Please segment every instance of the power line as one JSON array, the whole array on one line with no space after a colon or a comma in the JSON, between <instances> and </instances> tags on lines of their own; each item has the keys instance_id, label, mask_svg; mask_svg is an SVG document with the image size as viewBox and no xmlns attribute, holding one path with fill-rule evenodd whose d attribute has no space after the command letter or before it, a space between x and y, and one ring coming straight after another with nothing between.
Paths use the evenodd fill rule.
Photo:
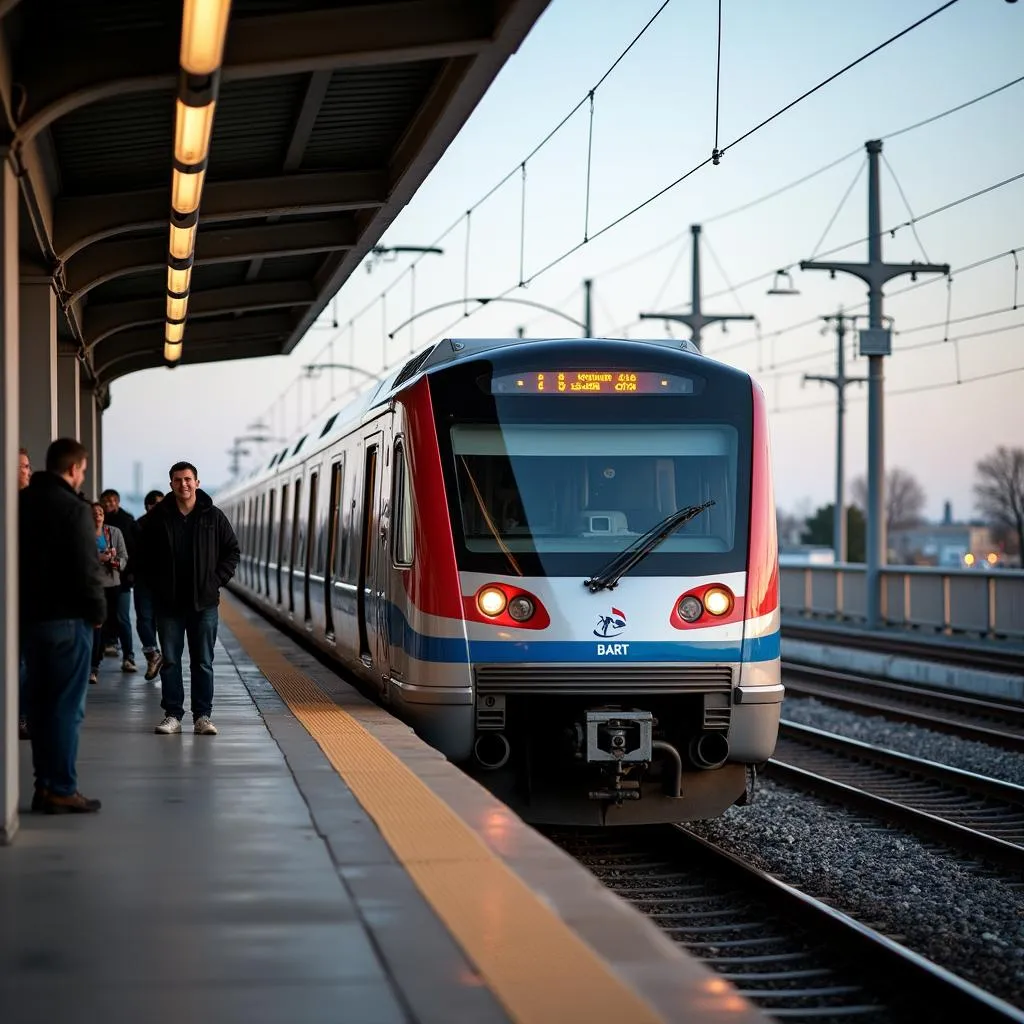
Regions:
<instances>
[{"instance_id":1,"label":"power line","mask_svg":"<svg viewBox=\"0 0 1024 1024\"><path fill-rule=\"evenodd\" d=\"M717 150L682 174L673 181L610 222L597 231L588 235L524 279L504 292L498 297L504 297L517 288L529 284L561 263L587 244L626 221L669 192L710 163L718 163L720 157L728 151L746 140L801 102L864 61L960 1L948 0L935 10L889 38L813 87L735 139L721 150ZM442 336L468 316L473 315L474 311L468 311L434 335L434 340Z\"/></svg>"},{"instance_id":2,"label":"power line","mask_svg":"<svg viewBox=\"0 0 1024 1024\"><path fill-rule=\"evenodd\" d=\"M890 390L886 392L887 397L895 397L945 389L1008 376L1024 372L1024 365L1003 370L989 372L971 377L966 377L956 381L938 382ZM822 408L832 408L834 403L826 401L774 409L771 415L776 416L794 413L800 413ZM850 401L863 401L862 397L858 395L852 397Z\"/></svg>"},{"instance_id":3,"label":"power line","mask_svg":"<svg viewBox=\"0 0 1024 1024\"><path fill-rule=\"evenodd\" d=\"M947 2L875 47L802 94L729 144L721 152L722 156L731 148L745 140L789 110L867 59L956 4L960 0L947 0Z\"/></svg>"},{"instance_id":4,"label":"power line","mask_svg":"<svg viewBox=\"0 0 1024 1024\"><path fill-rule=\"evenodd\" d=\"M863 147L857 148L769 192L719 213L702 219L702 225L706 225L734 216L771 200L820 176L863 153ZM1024 74L980 95L939 112L925 119L878 137L885 140L900 136L941 120L1024 82ZM637 255L594 274L595 278L610 276L653 256L688 236L688 232L680 232L667 240Z\"/></svg>"}]
</instances>

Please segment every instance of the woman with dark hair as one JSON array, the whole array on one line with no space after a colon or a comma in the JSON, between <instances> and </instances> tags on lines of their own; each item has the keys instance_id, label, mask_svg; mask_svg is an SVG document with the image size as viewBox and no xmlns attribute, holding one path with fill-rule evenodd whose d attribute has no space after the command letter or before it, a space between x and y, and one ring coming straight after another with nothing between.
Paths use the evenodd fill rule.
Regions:
<instances>
[{"instance_id":1,"label":"woman with dark hair","mask_svg":"<svg viewBox=\"0 0 1024 1024\"><path fill-rule=\"evenodd\" d=\"M119 529L105 524L105 514L103 506L98 502L92 502L92 513L95 526L97 552L102 572L104 591L107 604L107 621L116 620L122 572L127 564L128 558L124 537ZM94 630L92 656L92 669L89 680L91 684L97 683L99 666L103 657L103 627Z\"/></svg>"}]
</instances>

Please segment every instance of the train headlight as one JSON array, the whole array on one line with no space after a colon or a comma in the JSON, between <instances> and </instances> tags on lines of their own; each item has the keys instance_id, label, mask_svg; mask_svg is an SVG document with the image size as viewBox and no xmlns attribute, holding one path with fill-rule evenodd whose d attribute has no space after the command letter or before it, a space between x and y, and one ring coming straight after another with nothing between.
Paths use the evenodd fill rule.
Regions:
<instances>
[{"instance_id":1,"label":"train headlight","mask_svg":"<svg viewBox=\"0 0 1024 1024\"><path fill-rule=\"evenodd\" d=\"M700 617L704 610L701 601L696 597L692 595L688 595L680 600L677 610L681 618L687 622L694 622Z\"/></svg>"},{"instance_id":2,"label":"train headlight","mask_svg":"<svg viewBox=\"0 0 1024 1024\"><path fill-rule=\"evenodd\" d=\"M517 595L508 604L508 613L511 618L518 622L524 622L530 619L535 613L535 604L527 595Z\"/></svg>"},{"instance_id":3,"label":"train headlight","mask_svg":"<svg viewBox=\"0 0 1024 1024\"><path fill-rule=\"evenodd\" d=\"M733 603L732 594L726 589L719 587L714 587L707 590L704 595L704 606L709 614L716 616L726 615L731 610Z\"/></svg>"},{"instance_id":4,"label":"train headlight","mask_svg":"<svg viewBox=\"0 0 1024 1024\"><path fill-rule=\"evenodd\" d=\"M499 587L489 586L482 589L477 596L477 604L480 611L486 616L495 617L501 614L505 609L508 602L505 594Z\"/></svg>"}]
</instances>

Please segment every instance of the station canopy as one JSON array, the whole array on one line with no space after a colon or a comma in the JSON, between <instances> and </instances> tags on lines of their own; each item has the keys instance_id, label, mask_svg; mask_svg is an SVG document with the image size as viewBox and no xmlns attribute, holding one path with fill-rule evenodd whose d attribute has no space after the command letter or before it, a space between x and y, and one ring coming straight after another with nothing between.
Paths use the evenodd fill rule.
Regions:
<instances>
[{"instance_id":1,"label":"station canopy","mask_svg":"<svg viewBox=\"0 0 1024 1024\"><path fill-rule=\"evenodd\" d=\"M414 194L549 2L540 0L233 0L218 75L216 106L194 242L181 362L192 363L289 353ZM21 276L44 274L56 283L61 343L76 346L101 393L112 380L137 370L164 365L172 175L175 158L176 107L181 91L182 0L0 0L0 79L7 143L20 183Z\"/></svg>"}]
</instances>

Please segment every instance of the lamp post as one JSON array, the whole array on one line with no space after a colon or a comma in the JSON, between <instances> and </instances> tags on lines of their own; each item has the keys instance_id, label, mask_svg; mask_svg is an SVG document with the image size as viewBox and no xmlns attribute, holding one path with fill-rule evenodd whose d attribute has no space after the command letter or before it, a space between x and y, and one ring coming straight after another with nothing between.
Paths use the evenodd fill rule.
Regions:
<instances>
[{"instance_id":1,"label":"lamp post","mask_svg":"<svg viewBox=\"0 0 1024 1024\"><path fill-rule=\"evenodd\" d=\"M682 314L668 313L639 313L639 320L654 319L685 324L691 328L691 340L698 350L701 351L701 335L704 327L719 322L724 324L728 321L752 321L756 317L746 314L708 314L703 311L701 299L700 240L701 226L696 224L691 226L692 240L692 263L691 312Z\"/></svg>"},{"instance_id":2,"label":"lamp post","mask_svg":"<svg viewBox=\"0 0 1024 1024\"><path fill-rule=\"evenodd\" d=\"M882 253L881 204L879 161L882 150L882 140L871 140L866 143L869 163L868 222L868 261L863 263L820 261L800 261L801 270L827 270L833 279L838 271L857 277L868 285L869 328L859 332L860 354L868 356L868 487L866 515L866 615L868 629L877 629L881 621L881 569L886 562L887 549L884 484L884 357L891 354L891 331L884 326L883 307L883 289L887 281L908 274L913 281L921 273L949 274L949 264L912 263L885 263Z\"/></svg>"}]
</instances>

